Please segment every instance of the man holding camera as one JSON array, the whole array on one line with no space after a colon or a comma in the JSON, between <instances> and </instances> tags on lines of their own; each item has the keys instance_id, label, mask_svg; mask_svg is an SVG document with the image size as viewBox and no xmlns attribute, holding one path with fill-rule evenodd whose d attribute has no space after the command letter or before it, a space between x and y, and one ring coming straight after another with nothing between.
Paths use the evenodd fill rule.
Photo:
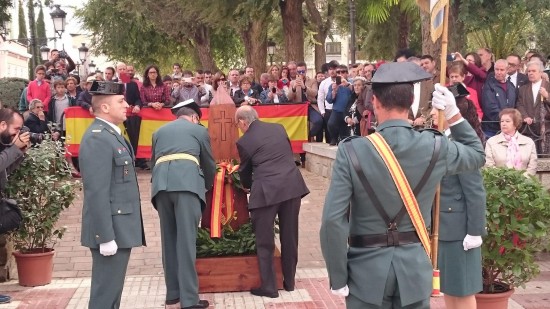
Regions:
<instances>
[{"instance_id":1,"label":"man holding camera","mask_svg":"<svg viewBox=\"0 0 550 309\"><path fill-rule=\"evenodd\" d=\"M3 196L3 192L7 184L7 175L16 169L23 159L24 158L24 154L30 145L29 140L29 132L19 133L23 125L23 119L22 115L10 108L0 108L0 195ZM2 232L7 232L10 230L4 230L6 224L5 220L9 220L8 208L1 209L0 224L3 228ZM0 295L0 304L9 303L11 300L10 296L4 295ZM2 203L2 207L6 207Z\"/></svg>"}]
</instances>

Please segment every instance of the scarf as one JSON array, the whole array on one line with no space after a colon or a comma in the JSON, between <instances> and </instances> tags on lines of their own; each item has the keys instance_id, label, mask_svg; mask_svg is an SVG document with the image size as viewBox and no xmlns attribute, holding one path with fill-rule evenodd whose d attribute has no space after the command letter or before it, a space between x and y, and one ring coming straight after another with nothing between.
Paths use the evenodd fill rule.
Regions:
<instances>
[{"instance_id":1,"label":"scarf","mask_svg":"<svg viewBox=\"0 0 550 309\"><path fill-rule=\"evenodd\" d=\"M503 133L504 138L508 143L506 159L506 167L513 168L517 170L522 170L522 161L520 151L519 153L518 135L517 131L512 135L508 135Z\"/></svg>"}]
</instances>

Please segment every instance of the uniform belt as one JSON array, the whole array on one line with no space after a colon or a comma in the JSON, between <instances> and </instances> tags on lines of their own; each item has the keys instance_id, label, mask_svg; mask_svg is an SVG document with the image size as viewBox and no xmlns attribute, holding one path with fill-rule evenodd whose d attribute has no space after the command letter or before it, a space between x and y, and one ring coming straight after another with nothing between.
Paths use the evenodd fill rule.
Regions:
<instances>
[{"instance_id":1,"label":"uniform belt","mask_svg":"<svg viewBox=\"0 0 550 309\"><path fill-rule=\"evenodd\" d=\"M370 248L385 247L396 246L415 243L419 243L420 239L415 231L407 232L399 232L396 230L388 230L387 234L356 235L354 235L349 237L349 246L359 248Z\"/></svg>"},{"instance_id":2,"label":"uniform belt","mask_svg":"<svg viewBox=\"0 0 550 309\"><path fill-rule=\"evenodd\" d=\"M175 153L177 154L172 154L163 156L159 158L156 160L156 164L176 160L189 160L194 162L198 165L200 165L198 159L195 157L191 155L183 153Z\"/></svg>"}]
</instances>

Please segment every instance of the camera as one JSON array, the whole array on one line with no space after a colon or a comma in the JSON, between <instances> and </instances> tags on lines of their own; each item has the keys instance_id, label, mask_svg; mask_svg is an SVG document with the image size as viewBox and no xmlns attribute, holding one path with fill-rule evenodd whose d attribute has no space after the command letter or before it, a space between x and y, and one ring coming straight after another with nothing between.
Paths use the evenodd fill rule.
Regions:
<instances>
[{"instance_id":1,"label":"camera","mask_svg":"<svg viewBox=\"0 0 550 309\"><path fill-rule=\"evenodd\" d=\"M276 88L271 88L271 92L275 94L276 92Z\"/></svg>"},{"instance_id":2,"label":"camera","mask_svg":"<svg viewBox=\"0 0 550 309\"><path fill-rule=\"evenodd\" d=\"M61 50L60 52L59 50L59 58L67 58L69 57L66 51L65 50Z\"/></svg>"},{"instance_id":3,"label":"camera","mask_svg":"<svg viewBox=\"0 0 550 309\"><path fill-rule=\"evenodd\" d=\"M342 79L341 76L337 76L336 75L335 80L336 85L340 85L342 83Z\"/></svg>"},{"instance_id":4,"label":"camera","mask_svg":"<svg viewBox=\"0 0 550 309\"><path fill-rule=\"evenodd\" d=\"M44 138L44 134L40 133L36 133L30 132L30 130L28 127L24 126L20 129L20 134L27 132L29 132L30 136L30 140L32 144L37 144L42 142Z\"/></svg>"}]
</instances>

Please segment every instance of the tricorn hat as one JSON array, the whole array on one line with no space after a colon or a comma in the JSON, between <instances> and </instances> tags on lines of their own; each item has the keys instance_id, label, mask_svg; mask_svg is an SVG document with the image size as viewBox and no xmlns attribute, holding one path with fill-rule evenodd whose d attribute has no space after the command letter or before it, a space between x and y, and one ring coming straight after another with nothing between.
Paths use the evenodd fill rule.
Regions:
<instances>
[{"instance_id":1,"label":"tricorn hat","mask_svg":"<svg viewBox=\"0 0 550 309\"><path fill-rule=\"evenodd\" d=\"M174 115L176 115L178 110L183 107L192 108L198 115L200 119L202 117L202 113L199 105L192 99L188 99L188 100L181 102L172 107L171 110Z\"/></svg>"},{"instance_id":2,"label":"tricorn hat","mask_svg":"<svg viewBox=\"0 0 550 309\"><path fill-rule=\"evenodd\" d=\"M410 83L414 83L419 81L431 79L433 74L428 73L424 70L418 65L414 63L410 62L392 62L383 64L378 68L371 81L374 84L389 84Z\"/></svg>"},{"instance_id":3,"label":"tricorn hat","mask_svg":"<svg viewBox=\"0 0 550 309\"><path fill-rule=\"evenodd\" d=\"M123 95L124 93L124 84L120 83L113 82L107 81L93 81L93 83L89 92L94 95Z\"/></svg>"}]
</instances>

